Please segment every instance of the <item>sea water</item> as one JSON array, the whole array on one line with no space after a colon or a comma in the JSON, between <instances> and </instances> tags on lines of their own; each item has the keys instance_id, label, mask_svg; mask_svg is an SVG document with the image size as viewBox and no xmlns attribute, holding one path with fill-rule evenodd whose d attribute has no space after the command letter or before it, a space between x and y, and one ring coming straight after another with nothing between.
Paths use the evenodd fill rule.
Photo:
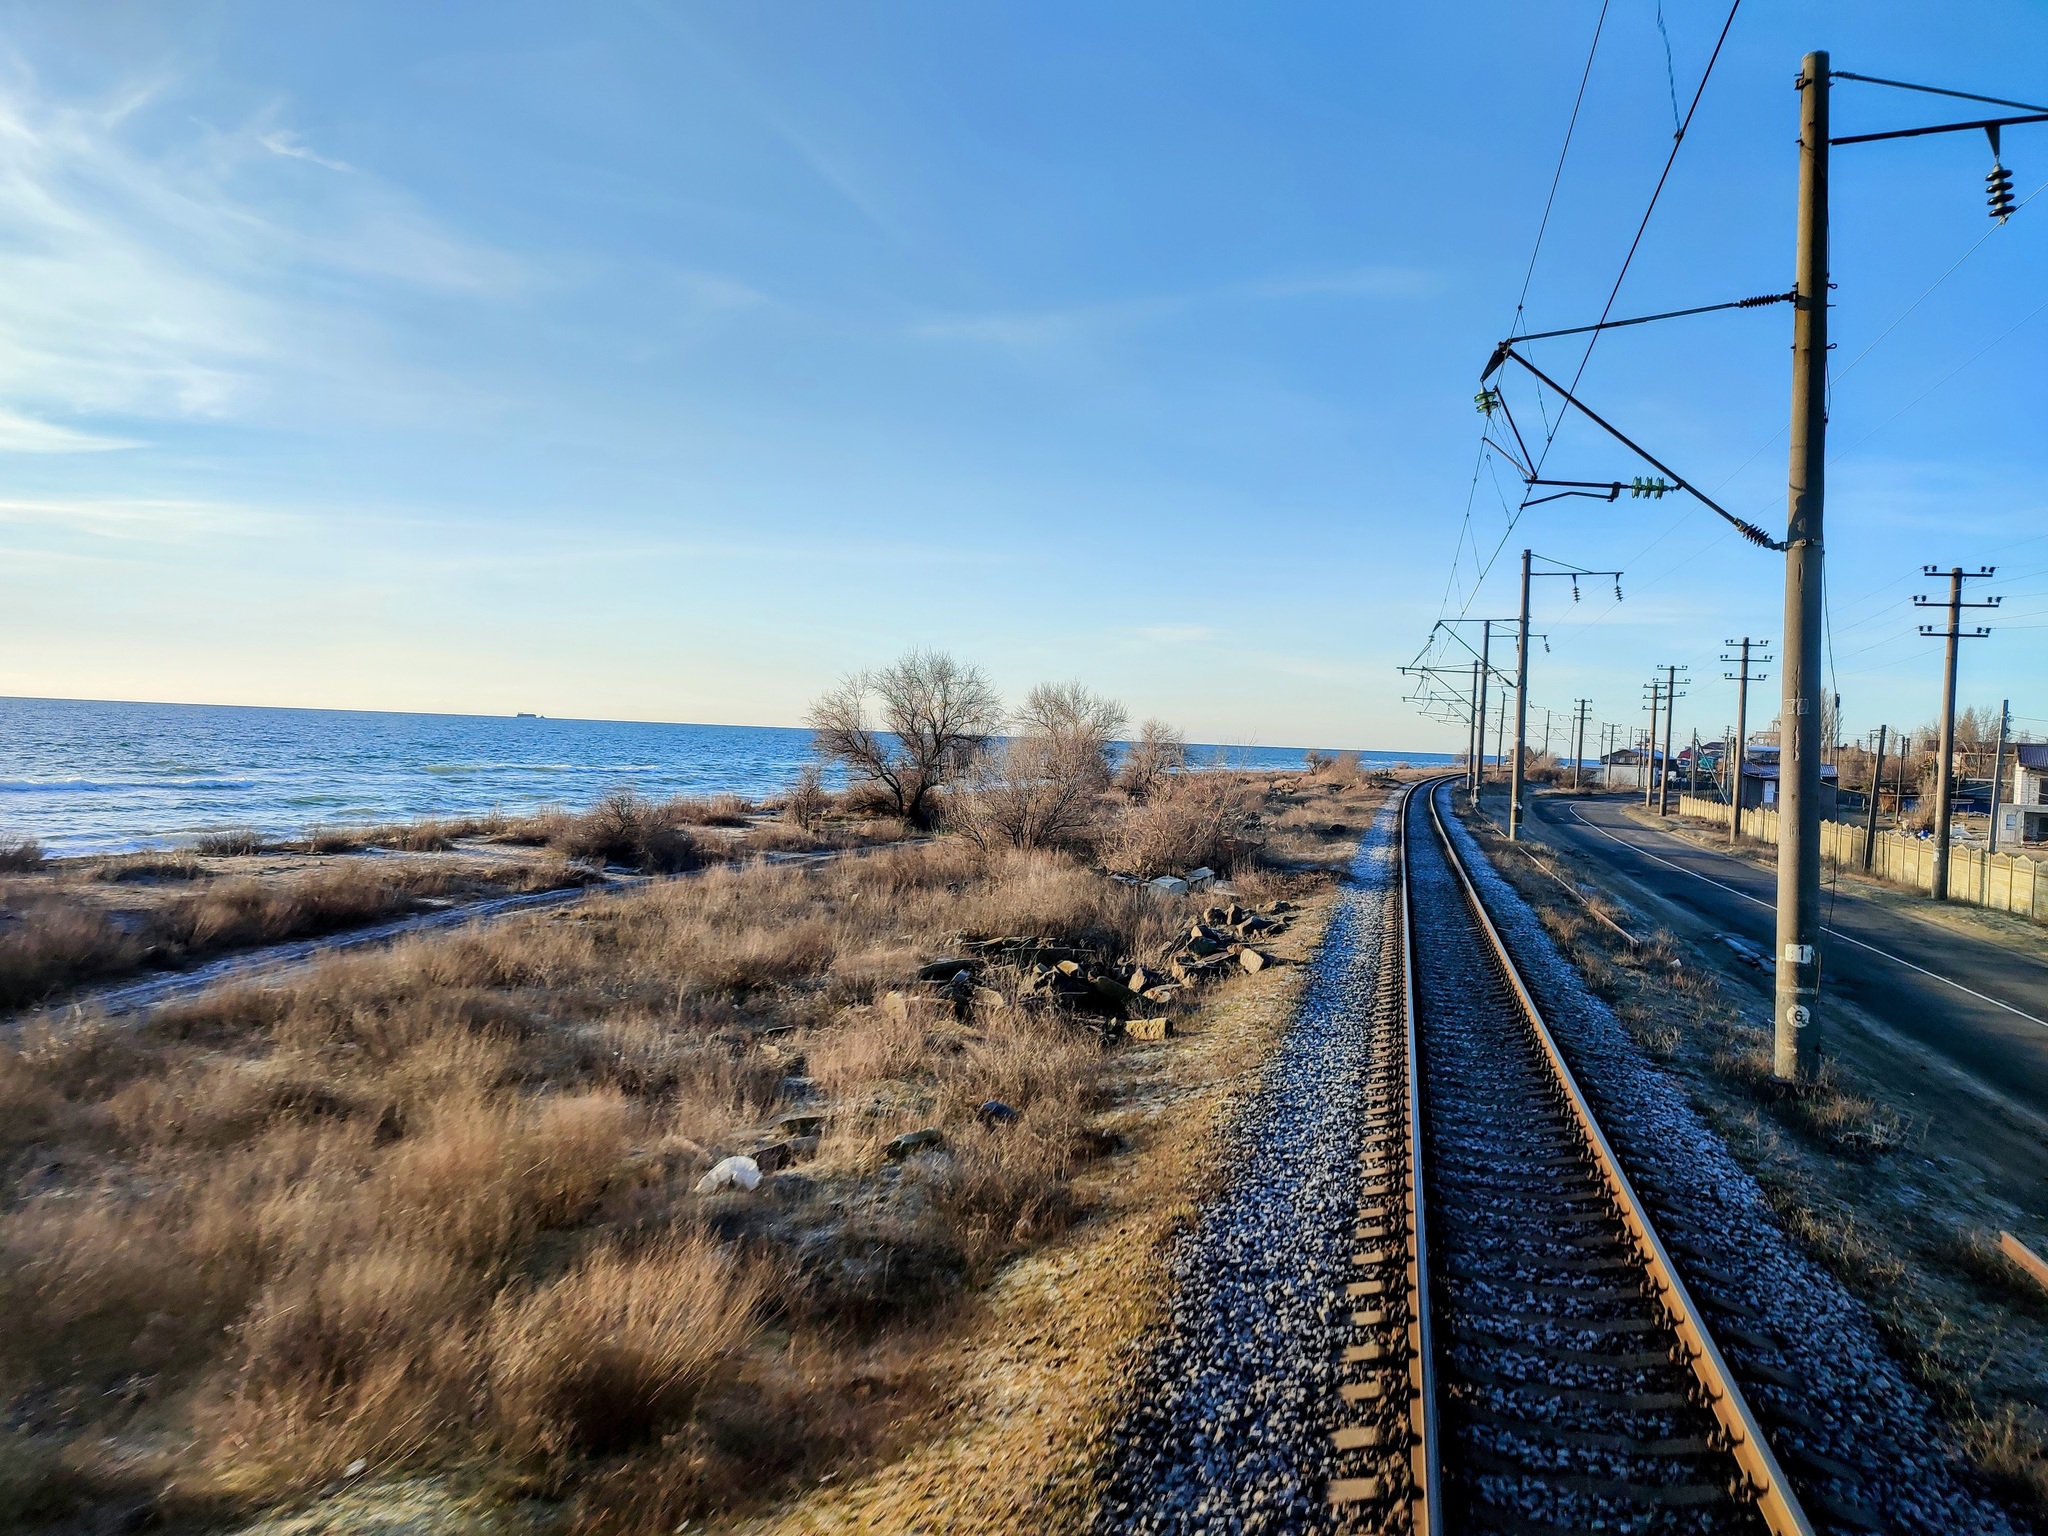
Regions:
<instances>
[{"instance_id":1,"label":"sea water","mask_svg":"<svg viewBox=\"0 0 2048 1536\"><path fill-rule=\"evenodd\" d=\"M35 838L56 855L174 845L212 831L249 826L269 836L292 836L311 826L534 811L546 805L579 810L610 790L626 785L649 797L730 792L756 799L788 787L809 757L810 734L788 728L39 699L0 698L0 832ZM1193 747L1198 759L1259 768L1300 768L1304 748ZM1369 764L1448 762L1441 754L1365 753Z\"/></svg>"}]
</instances>

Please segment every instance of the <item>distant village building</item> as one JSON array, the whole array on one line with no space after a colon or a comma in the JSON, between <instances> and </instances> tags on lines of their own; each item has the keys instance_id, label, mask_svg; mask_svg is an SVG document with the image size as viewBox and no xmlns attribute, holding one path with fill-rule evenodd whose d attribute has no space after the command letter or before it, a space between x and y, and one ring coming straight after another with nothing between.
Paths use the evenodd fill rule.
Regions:
<instances>
[{"instance_id":1,"label":"distant village building","mask_svg":"<svg viewBox=\"0 0 2048 1536\"><path fill-rule=\"evenodd\" d=\"M1779 798L1780 746L1762 745L1752 742L1745 754L1741 776L1742 806L1776 808ZM1838 770L1834 765L1823 763L1820 767L1820 815L1822 819L1834 819L1837 811Z\"/></svg>"},{"instance_id":2,"label":"distant village building","mask_svg":"<svg viewBox=\"0 0 2048 1536\"><path fill-rule=\"evenodd\" d=\"M2021 743L2016 746L2009 803L2001 809L2000 842L2009 837L2028 843L2048 842L2048 744Z\"/></svg>"}]
</instances>

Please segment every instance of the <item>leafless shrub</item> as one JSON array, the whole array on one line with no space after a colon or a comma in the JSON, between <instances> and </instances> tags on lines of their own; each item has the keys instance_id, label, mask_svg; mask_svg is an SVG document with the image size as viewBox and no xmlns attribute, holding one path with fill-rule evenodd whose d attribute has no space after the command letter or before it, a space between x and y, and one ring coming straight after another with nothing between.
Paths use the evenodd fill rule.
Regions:
<instances>
[{"instance_id":1,"label":"leafless shrub","mask_svg":"<svg viewBox=\"0 0 2048 1536\"><path fill-rule=\"evenodd\" d=\"M39 841L31 837L16 837L0 834L0 873L30 873L41 869L45 861L45 852Z\"/></svg>"},{"instance_id":2,"label":"leafless shrub","mask_svg":"<svg viewBox=\"0 0 2048 1536\"><path fill-rule=\"evenodd\" d=\"M815 702L806 717L820 758L844 764L857 789L866 789L887 809L921 827L932 821L932 796L966 767L1000 726L1001 702L982 672L941 652L917 650L878 672L851 674Z\"/></svg>"},{"instance_id":3,"label":"leafless shrub","mask_svg":"<svg viewBox=\"0 0 2048 1536\"><path fill-rule=\"evenodd\" d=\"M782 815L808 834L816 832L829 810L830 796L823 786L822 771L816 763L806 763L784 799Z\"/></svg>"},{"instance_id":4,"label":"leafless shrub","mask_svg":"<svg viewBox=\"0 0 2048 1536\"><path fill-rule=\"evenodd\" d=\"M1163 777L1184 771L1187 766L1187 749L1184 735L1177 729L1157 719L1148 719L1141 725L1138 740L1130 745L1117 772L1117 783L1133 800L1142 800L1152 794Z\"/></svg>"},{"instance_id":5,"label":"leafless shrub","mask_svg":"<svg viewBox=\"0 0 2048 1536\"><path fill-rule=\"evenodd\" d=\"M549 831L548 842L572 858L625 866L653 873L674 873L695 866L697 845L689 833L667 817L666 808L656 806L628 787L607 793L584 815L559 817Z\"/></svg>"},{"instance_id":6,"label":"leafless shrub","mask_svg":"<svg viewBox=\"0 0 2048 1536\"><path fill-rule=\"evenodd\" d=\"M979 755L965 783L957 787L947 800L947 822L984 850L1000 845L1023 849L1069 845L1079 839L1093 822L1096 802L1109 784L1112 747L1126 717L1120 705L1091 693L1079 683L1041 685L1033 689L1017 719L1012 736Z\"/></svg>"},{"instance_id":7,"label":"leafless shrub","mask_svg":"<svg viewBox=\"0 0 2048 1536\"><path fill-rule=\"evenodd\" d=\"M1117 872L1147 877L1205 867L1226 871L1234 865L1243 846L1251 813L1246 790L1232 775L1221 771L1178 775L1162 781L1163 788L1146 801L1128 807L1099 843L1104 865Z\"/></svg>"}]
</instances>

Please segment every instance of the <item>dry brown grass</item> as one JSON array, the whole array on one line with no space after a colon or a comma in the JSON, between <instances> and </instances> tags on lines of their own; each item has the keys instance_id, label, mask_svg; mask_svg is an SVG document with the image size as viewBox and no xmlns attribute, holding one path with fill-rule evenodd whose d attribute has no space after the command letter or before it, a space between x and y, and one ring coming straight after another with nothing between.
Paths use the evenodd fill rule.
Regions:
<instances>
[{"instance_id":1,"label":"dry brown grass","mask_svg":"<svg viewBox=\"0 0 2048 1536\"><path fill-rule=\"evenodd\" d=\"M1100 857L1109 869L1144 878L1208 867L1220 873L1233 873L1241 855L1252 846L1247 827L1257 804L1257 793L1245 776L1219 771L1171 774L1160 777L1144 799L1129 805L1099 838Z\"/></svg>"},{"instance_id":2,"label":"dry brown grass","mask_svg":"<svg viewBox=\"0 0 2048 1536\"><path fill-rule=\"evenodd\" d=\"M285 875L212 875L188 855L135 855L116 861L95 861L70 878L17 881L0 887L0 1009L26 1007L71 986L118 976L146 966L175 967L227 952L356 927L410 912L426 901L552 889L587 879L562 863L539 862L507 866L481 878L474 872L414 864L354 863ZM92 886L165 880L191 887L143 905L125 907L101 902Z\"/></svg>"},{"instance_id":3,"label":"dry brown grass","mask_svg":"<svg viewBox=\"0 0 2048 1536\"><path fill-rule=\"evenodd\" d=\"M226 989L159 1012L143 1027L45 1030L0 1054L0 1109L24 1179L2 1217L0 1378L32 1395L144 1373L157 1383L145 1407L93 1405L20 1447L111 1499L136 1465L112 1449L126 1433L163 1432L143 1469L198 1508L266 1502L331 1480L359 1458L384 1471L488 1456L562 1491L585 1529L664 1529L709 1502L759 1495L748 1479L871 1443L873 1432L832 1393L812 1404L744 1346L764 1319L800 1334L819 1378L846 1386L905 1329L928 1325L1006 1258L1061 1231L1079 1214L1070 1181L1100 1147L1085 1131L1103 1055L1099 1034L1050 1009L980 1008L964 1019L932 996L877 1006L957 930L1036 933L1110 955L1155 956L1185 919L1178 909L1050 853L995 860L940 842L895 847L818 868L724 867L576 909L327 962L282 987ZM833 1113L821 1146L776 1201L690 1192L709 1162L763 1140L778 1109L821 1100ZM230 879L195 889L181 929L195 945L257 921ZM897 1164L882 1153L890 1136L932 1124L943 1147ZM788 1417L763 1425L748 1404L769 1389ZM996 1098L1016 1119L984 1125L975 1112ZM916 1398L914 1370L888 1390Z\"/></svg>"}]
</instances>

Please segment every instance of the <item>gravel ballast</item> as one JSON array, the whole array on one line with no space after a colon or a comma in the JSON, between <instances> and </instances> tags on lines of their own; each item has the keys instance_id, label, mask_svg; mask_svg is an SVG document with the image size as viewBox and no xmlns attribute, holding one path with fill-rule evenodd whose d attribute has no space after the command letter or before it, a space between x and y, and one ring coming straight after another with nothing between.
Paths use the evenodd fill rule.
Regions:
<instances>
[{"instance_id":1,"label":"gravel ballast","mask_svg":"<svg viewBox=\"0 0 2048 1536\"><path fill-rule=\"evenodd\" d=\"M1172 1267L1176 1292L1170 1322L1139 1369L1130 1410L1114 1429L1098 1530L1105 1532L1289 1532L1327 1529L1328 1436L1338 1399L1339 1298L1349 1263L1349 1225L1356 1198L1365 1038L1378 982L1391 876L1395 810L1391 802L1368 829L1352 866L1349 887L1319 948L1297 1017L1223 1143L1230 1184L1179 1241Z\"/></svg>"},{"instance_id":2,"label":"gravel ballast","mask_svg":"<svg viewBox=\"0 0 2048 1536\"><path fill-rule=\"evenodd\" d=\"M1452 832L1488 908L1624 1166L1692 1287L1712 1309L1745 1317L1740 1333L1723 1326L1719 1341L1815 1523L1822 1528L1994 1533L2021 1529L1962 1461L1923 1391L1907 1380L1866 1310L1836 1279L1801 1253L1779 1224L1760 1187L1689 1103L1683 1085L1651 1061L1553 944L1532 908L1498 875L1463 825L1451 819Z\"/></svg>"},{"instance_id":3,"label":"gravel ballast","mask_svg":"<svg viewBox=\"0 0 2048 1536\"><path fill-rule=\"evenodd\" d=\"M1101 1532L1323 1532L1339 1525L1325 1502L1344 1328L1341 1302L1357 1188L1365 1050L1389 919L1395 810L1389 805L1371 826L1351 870L1351 885L1316 956L1298 1015L1224 1139L1228 1184L1176 1243L1171 1318L1142 1358L1107 1453L1096 1529ZM1492 866L1462 825L1451 821L1453 838L1625 1168L1713 1325L1723 1349L1817 1529L1995 1533L2034 1529L2003 1506L1966 1464L1924 1392L1907 1379L1864 1306L1785 1234L1760 1187L1690 1104L1684 1084L1651 1061L1552 943L1534 912Z\"/></svg>"}]
</instances>

